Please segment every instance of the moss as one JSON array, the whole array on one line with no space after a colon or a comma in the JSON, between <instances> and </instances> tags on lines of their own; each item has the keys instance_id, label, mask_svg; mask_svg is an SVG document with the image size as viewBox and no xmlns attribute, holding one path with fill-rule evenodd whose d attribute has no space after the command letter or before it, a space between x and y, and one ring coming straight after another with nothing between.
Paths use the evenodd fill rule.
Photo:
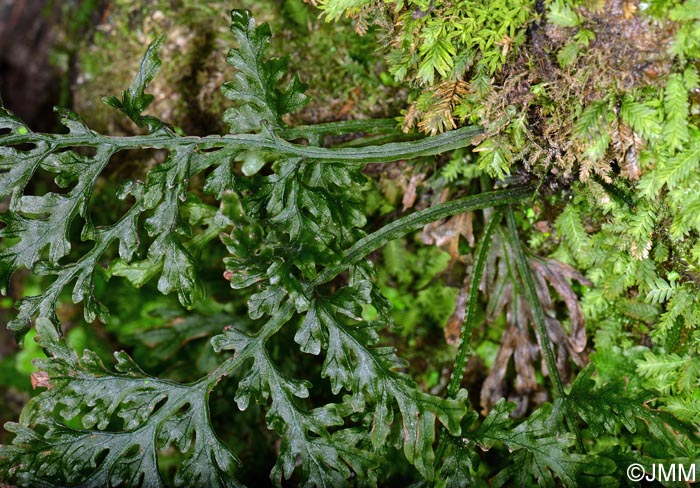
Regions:
<instances>
[{"instance_id":1,"label":"moss","mask_svg":"<svg viewBox=\"0 0 700 488\"><path fill-rule=\"evenodd\" d=\"M673 58L667 55L677 24L632 13L623 8L622 2L610 0L597 10L579 9L577 26L563 26L544 21L531 26L528 42L523 45L517 57L495 77L485 96L468 98L458 112L466 114L479 113L478 122L488 127L491 134L507 147L511 156L506 163L507 167L521 162L538 176L562 173L567 180L572 173L584 180L595 174L607 180L612 160L624 161L626 155L633 155L641 146L630 148L634 134L625 126L616 131L620 100L624 93L640 93L663 85L673 66ZM595 123L584 126L586 110L598 110ZM593 144L609 136L600 150Z\"/></svg>"},{"instance_id":2,"label":"moss","mask_svg":"<svg viewBox=\"0 0 700 488\"><path fill-rule=\"evenodd\" d=\"M487 129L474 153L455 156L436 172L451 184L464 187L476 178L538 183L540 219L534 227L521 229L538 251L582 269L596 286L580 293L590 335L600 351L640 344L688 354L700 352L700 278L700 108L700 24L697 1L577 0L522 1L519 9L512 9L513 2L466 0L435 2L416 0L377 2L369 1L317 0L331 19L347 14L359 25L374 20L384 41L389 73L413 86L404 109L404 127L434 134L462 124L478 124Z\"/></svg>"},{"instance_id":3,"label":"moss","mask_svg":"<svg viewBox=\"0 0 700 488\"><path fill-rule=\"evenodd\" d=\"M336 18L344 11L359 24L371 18L381 27L390 71L397 79L404 80L414 87L405 111L404 127L434 134L453 128L459 123L476 123L488 129L484 142L478 149L480 166L493 176L502 178L510 173L512 167L523 166L537 178L559 174L568 180L572 174L586 180L594 174L606 180L613 169L608 161L636 153L629 140L635 137L629 130L617 130L618 106L626 93L634 99L654 97L654 90L664 86L669 75L676 70L678 57L672 52L682 26L660 1L647 8L632 0L520 2L515 6L510 2L469 0L429 3L419 1L353 2L353 9L341 0L319 0L328 16ZM598 127L583 127L582 117L592 104L599 112ZM636 168L625 168L635 178Z\"/></svg>"},{"instance_id":4,"label":"moss","mask_svg":"<svg viewBox=\"0 0 700 488\"><path fill-rule=\"evenodd\" d=\"M226 18L221 9L216 14L217 21L204 22L202 16L181 5L177 6L161 0L151 0L147 2L135 2L127 0L114 1L101 20L92 39L80 49L81 55L78 61L77 76L72 90L76 110L98 130L119 133L128 133L134 130L130 123L112 111L106 110L100 104L101 97L120 93L128 84L148 43L161 33L167 32L169 38L161 52L163 63L161 70L152 87L155 100L151 108L154 114L184 129L212 130L212 123L197 129L203 118L202 114L211 108L198 105L197 98L200 93L192 93L192 80L202 66L217 66L210 75L222 72L225 62L222 52L226 52L222 40L226 33ZM221 105L221 96L209 101L212 110ZM203 99L208 92L215 91L204 86L199 90ZM178 16L168 14L169 9L179 7ZM213 48L218 41L220 45L218 50Z\"/></svg>"}]
</instances>

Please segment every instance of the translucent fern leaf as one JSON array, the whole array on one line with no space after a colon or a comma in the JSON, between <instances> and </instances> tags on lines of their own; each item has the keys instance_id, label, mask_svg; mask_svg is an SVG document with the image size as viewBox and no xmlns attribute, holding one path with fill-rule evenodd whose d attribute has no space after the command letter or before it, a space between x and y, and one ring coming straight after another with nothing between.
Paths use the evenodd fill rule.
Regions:
<instances>
[{"instance_id":1,"label":"translucent fern leaf","mask_svg":"<svg viewBox=\"0 0 700 488\"><path fill-rule=\"evenodd\" d=\"M576 120L573 127L572 136L582 145L583 153L587 161L582 162L581 175L584 179L589 177L591 170L597 173L595 163L601 160L606 153L611 142L610 135L610 123L613 116L611 112L608 108L608 101L604 100L598 100L587 106Z\"/></svg>"},{"instance_id":2,"label":"translucent fern leaf","mask_svg":"<svg viewBox=\"0 0 700 488\"><path fill-rule=\"evenodd\" d=\"M145 92L146 87L153 81L161 65L161 61L158 57L158 52L160 48L165 40L165 36L161 35L155 41L151 43L142 59L139 69L135 75L128 89L123 91L121 100L115 97L107 97L103 98L103 102L121 111L140 127L147 127L151 133L163 126L163 122L155 117L142 115L142 112L154 101L154 96Z\"/></svg>"},{"instance_id":3,"label":"translucent fern leaf","mask_svg":"<svg viewBox=\"0 0 700 488\"><path fill-rule=\"evenodd\" d=\"M454 57L456 53L455 47L446 39L441 38L432 43L427 43L421 46L420 53L422 58L418 71L418 77L424 84L431 85L433 84L436 70L444 79L451 70L454 64Z\"/></svg>"},{"instance_id":4,"label":"translucent fern leaf","mask_svg":"<svg viewBox=\"0 0 700 488\"><path fill-rule=\"evenodd\" d=\"M659 304L665 302L673 295L675 288L674 283L670 283L659 277L657 277L652 283L648 283L650 290L646 296L646 302L653 304Z\"/></svg>"},{"instance_id":5,"label":"translucent fern leaf","mask_svg":"<svg viewBox=\"0 0 700 488\"><path fill-rule=\"evenodd\" d=\"M675 21L692 20L700 20L700 3L696 0L692 0L676 6L670 11L670 18Z\"/></svg>"},{"instance_id":6,"label":"translucent fern leaf","mask_svg":"<svg viewBox=\"0 0 700 488\"><path fill-rule=\"evenodd\" d=\"M551 2L548 7L547 20L553 24L563 27L576 27L581 23L581 19L572 7L563 1L561 0Z\"/></svg>"},{"instance_id":7,"label":"translucent fern leaf","mask_svg":"<svg viewBox=\"0 0 700 488\"><path fill-rule=\"evenodd\" d=\"M621 425L631 433L635 433L642 429L648 429L649 435L657 441L656 447L649 454L666 460L678 457L690 457L691 453L684 441L686 436L694 437L692 427L676 420L666 413L647 407L648 403L657 395L654 391L635 388L619 376L614 380L597 386L593 378L595 367L590 365L581 371L571 387L570 398L576 405L576 411L596 435L616 434ZM612 350L601 354L615 354ZM597 357L596 362L605 360Z\"/></svg>"},{"instance_id":8,"label":"translucent fern leaf","mask_svg":"<svg viewBox=\"0 0 700 488\"><path fill-rule=\"evenodd\" d=\"M116 371L108 370L93 352L86 350L80 358L49 320L39 319L37 323L38 341L49 357L39 362L41 383L48 389L33 399L24 411L19 424L10 424L5 427L16 434L13 444L0 448L0 471L11 474L11 480L23 486L140 486L163 487L167 485L159 473L158 456L160 451L176 448L184 457L174 477L174 486L241 487L232 474L238 460L213 432L208 413L208 390L205 382L187 386L146 376L124 352L116 353Z\"/></svg>"},{"instance_id":9,"label":"translucent fern leaf","mask_svg":"<svg viewBox=\"0 0 700 488\"><path fill-rule=\"evenodd\" d=\"M506 176L510 174L510 168L513 156L511 151L508 145L503 143L496 138L490 138L485 140L472 151L480 153L477 161L480 169L485 171L491 176L503 180Z\"/></svg>"},{"instance_id":10,"label":"translucent fern leaf","mask_svg":"<svg viewBox=\"0 0 700 488\"><path fill-rule=\"evenodd\" d=\"M235 107L228 109L224 115L224 120L230 127L232 133L242 133L261 130L264 121L273 128L280 128L284 126L281 116L296 110L305 104L309 99L303 93L306 87L295 75L283 91L276 86L285 74L288 63L286 58L268 60L265 54L271 35L270 27L266 23L258 27L249 11L243 10L233 10L231 15L232 21L231 30L238 43L238 48L231 50L226 61L238 70L231 81L224 84L222 89L225 96L235 102Z\"/></svg>"},{"instance_id":11,"label":"translucent fern leaf","mask_svg":"<svg viewBox=\"0 0 700 488\"><path fill-rule=\"evenodd\" d=\"M352 14L358 11L362 7L369 4L371 0L321 0L317 2L329 20L338 20L345 14Z\"/></svg>"},{"instance_id":12,"label":"translucent fern leaf","mask_svg":"<svg viewBox=\"0 0 700 488\"><path fill-rule=\"evenodd\" d=\"M555 479L559 479L565 486L578 486L586 481L599 486L610 482L615 469L614 462L603 457L573 453L572 448L575 442L574 435L557 430L558 426L562 426L566 409L562 400L557 400L554 405L546 404L529 416L527 420L514 427L509 415L516 405L502 400L497 403L475 435L476 441L485 449L491 449L496 442L503 443L511 453L510 463L491 480L491 486L529 486L534 483L540 486L556 486Z\"/></svg>"},{"instance_id":13,"label":"translucent fern leaf","mask_svg":"<svg viewBox=\"0 0 700 488\"><path fill-rule=\"evenodd\" d=\"M642 204L636 208L629 222L628 232L632 239L630 247L630 251L633 256L638 259L644 259L648 258L652 243L652 236L657 218L657 213L655 208L650 205Z\"/></svg>"},{"instance_id":14,"label":"translucent fern leaf","mask_svg":"<svg viewBox=\"0 0 700 488\"><path fill-rule=\"evenodd\" d=\"M637 372L645 378L645 385L655 390L661 396L662 409L671 413L679 419L696 425L700 424L700 417L698 409L700 405L700 395L698 395L698 386L700 386L700 362L696 357L669 353L662 354L646 352L643 358L636 362Z\"/></svg>"},{"instance_id":15,"label":"translucent fern leaf","mask_svg":"<svg viewBox=\"0 0 700 488\"><path fill-rule=\"evenodd\" d=\"M677 319L691 310L693 303L693 296L682 286L675 289L667 301L666 306L666 310L660 317L659 321L656 323L651 335L658 343L665 344L671 349L679 344L671 342L667 344L669 336L678 323Z\"/></svg>"},{"instance_id":16,"label":"translucent fern leaf","mask_svg":"<svg viewBox=\"0 0 700 488\"><path fill-rule=\"evenodd\" d=\"M667 185L669 189L673 189L679 185L692 173L697 170L700 165L700 135L694 131L691 134L691 140L685 149L668 159L664 159L662 164L657 170L659 181Z\"/></svg>"},{"instance_id":17,"label":"translucent fern leaf","mask_svg":"<svg viewBox=\"0 0 700 488\"><path fill-rule=\"evenodd\" d=\"M679 419L699 425L700 425L700 395L695 394L688 397L682 397L670 398L665 401L664 409Z\"/></svg>"}]
</instances>

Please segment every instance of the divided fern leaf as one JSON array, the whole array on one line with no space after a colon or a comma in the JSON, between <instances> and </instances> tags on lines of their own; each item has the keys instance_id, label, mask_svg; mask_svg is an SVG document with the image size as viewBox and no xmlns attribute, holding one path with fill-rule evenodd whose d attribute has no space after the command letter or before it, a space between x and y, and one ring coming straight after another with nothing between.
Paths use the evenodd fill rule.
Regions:
<instances>
[{"instance_id":1,"label":"divided fern leaf","mask_svg":"<svg viewBox=\"0 0 700 488\"><path fill-rule=\"evenodd\" d=\"M286 58L267 60L265 55L271 36L270 26L266 24L258 26L249 11L243 10L233 10L231 15L232 21L231 30L238 43L238 47L230 51L226 61L238 70L233 80L222 85L224 95L235 102L236 106L227 110L223 119L230 127L232 133L242 133L261 130L263 121L273 128L280 128L284 126L281 116L297 110L309 100L303 93L306 87L295 75L284 90L278 90L277 84L285 74L288 63Z\"/></svg>"},{"instance_id":2,"label":"divided fern leaf","mask_svg":"<svg viewBox=\"0 0 700 488\"><path fill-rule=\"evenodd\" d=\"M556 478L567 486L591 483L597 484L609 482L615 468L611 461L601 457L579 454L572 452L575 441L575 435L557 430L563 423L563 417L567 411L563 399L551 404L545 404L529 416L527 420L514 427L509 414L515 407L514 403L502 400L496 404L491 412L474 436L477 443L485 449L491 449L497 442L502 444L512 452L512 464L502 469L491 481L492 486L506 486L512 484L518 486L529 486L534 483L540 486L556 486Z\"/></svg>"},{"instance_id":3,"label":"divided fern leaf","mask_svg":"<svg viewBox=\"0 0 700 488\"><path fill-rule=\"evenodd\" d=\"M145 89L154 79L161 65L161 61L158 57L158 52L165 40L165 36L161 35L149 45L147 50L142 59L139 69L135 75L128 89L123 91L121 100L113 96L103 98L103 102L121 111L140 127L146 127L151 133L163 126L163 122L155 117L141 114L155 99L153 95L145 93Z\"/></svg>"},{"instance_id":4,"label":"divided fern leaf","mask_svg":"<svg viewBox=\"0 0 700 488\"><path fill-rule=\"evenodd\" d=\"M32 399L23 412L19 424L9 424L5 427L16 434L13 444L2 448L0 459L0 472L13 473L12 479L23 486L142 486L162 487L167 486L158 471L158 452L176 448L184 457L174 477L174 486L241 487L233 473L238 460L213 432L208 413L208 384L180 385L145 375L124 352L115 353L116 371L107 369L93 351L86 350L80 358L48 319L38 319L37 324L37 340L49 357L38 363L43 385L48 389Z\"/></svg>"}]
</instances>

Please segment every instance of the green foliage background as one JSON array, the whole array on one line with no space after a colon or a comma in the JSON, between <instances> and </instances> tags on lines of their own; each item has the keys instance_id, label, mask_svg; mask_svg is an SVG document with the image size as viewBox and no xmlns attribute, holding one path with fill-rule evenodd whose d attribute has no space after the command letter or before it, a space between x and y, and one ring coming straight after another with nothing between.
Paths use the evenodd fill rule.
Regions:
<instances>
[{"instance_id":1,"label":"green foliage background","mask_svg":"<svg viewBox=\"0 0 700 488\"><path fill-rule=\"evenodd\" d=\"M27 299L2 301L3 312L20 309L8 326L21 333L38 314L37 329L26 336L24 349L0 361L0 383L18 399L32 397L18 424L8 424L0 459L3 480L28 487L40 481L59 486L155 483L195 486L231 486L272 482L310 485L415 483L435 486L628 485L624 472L630 463L696 463L700 417L699 191L700 5L697 1L651 2L585 0L533 2L318 0L316 8L298 1L240 3L276 33L263 59L266 32L233 30L237 52L227 59L240 73L233 79L223 55L232 44L223 2L152 2L146 5L119 0L89 43L76 41L81 16L97 5L67 3L64 46L56 49L59 64L67 52L77 53L82 77L65 94L82 118L62 111L62 122L76 138L93 131L137 137L114 156L67 151L43 168L56 176L32 179L34 195L51 195L69 184L96 189L46 201L24 199L3 214L0 278L23 266L34 271L13 283ZM169 137L223 133L348 149L433 135L442 148L375 165L311 163L283 150L237 150L235 160L216 159L208 173L196 174L188 161L201 150L170 146ZM537 194L506 212L474 209L388 237L335 281L319 281L367 235L398 219L505 185L533 184ZM15 251L29 220L50 210L40 225L62 230L34 251ZM163 31L160 72L153 47L127 91L105 101L124 114L98 107L98 99L128 87L144 45ZM2 198L20 199L12 182L28 182L32 173L13 174L9 153L0 153ZM398 115L395 121L296 129L301 124ZM18 138L32 132L3 112L4 128ZM263 62L271 55L290 54L289 76L281 64ZM131 451L150 442L156 447L150 460ZM137 249L133 235L142 225L148 236ZM37 396L29 380L36 382L53 386ZM78 214L89 223L82 230L69 222ZM459 128L469 123L484 128L480 135ZM81 264L72 269L58 260L65 255ZM93 391L102 381L115 383L102 393ZM124 398L109 401L110 391L124 391Z\"/></svg>"}]
</instances>

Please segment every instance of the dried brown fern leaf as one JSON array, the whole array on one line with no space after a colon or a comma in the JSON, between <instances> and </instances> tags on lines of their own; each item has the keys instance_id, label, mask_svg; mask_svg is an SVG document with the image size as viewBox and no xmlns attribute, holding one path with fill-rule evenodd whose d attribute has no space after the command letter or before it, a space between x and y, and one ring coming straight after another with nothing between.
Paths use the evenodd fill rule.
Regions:
<instances>
[{"instance_id":1,"label":"dried brown fern leaf","mask_svg":"<svg viewBox=\"0 0 700 488\"><path fill-rule=\"evenodd\" d=\"M456 124L453 114L454 108L461 103L469 91L469 87L468 83L462 80L453 81L447 80L439 84L431 98L429 108L423 115L422 119L418 124L419 131L433 135L456 128Z\"/></svg>"},{"instance_id":2,"label":"dried brown fern leaf","mask_svg":"<svg viewBox=\"0 0 700 488\"><path fill-rule=\"evenodd\" d=\"M494 244L481 287L488 297L486 312L486 322L491 325L504 311L507 325L493 365L482 387L480 400L483 411L489 411L497 401L505 396L518 404L517 414L525 414L533 399L540 401L538 394L542 387L536 383L534 372L536 361L540 359L540 368L544 375L549 375L542 354L542 340L535 325L531 306L523 296L521 285L517 279L511 249L497 236L499 243ZM548 338L554 347L558 372L562 377L567 378L571 376L571 361L580 367L588 361L585 351L586 343L585 322L580 304L569 280L575 280L588 287L592 284L581 274L570 266L552 259L531 256L529 263L535 283L537 295L546 315L546 326ZM568 312L570 327L568 331L557 316L558 303L563 302ZM507 381L511 359L515 376L510 387Z\"/></svg>"}]
</instances>

